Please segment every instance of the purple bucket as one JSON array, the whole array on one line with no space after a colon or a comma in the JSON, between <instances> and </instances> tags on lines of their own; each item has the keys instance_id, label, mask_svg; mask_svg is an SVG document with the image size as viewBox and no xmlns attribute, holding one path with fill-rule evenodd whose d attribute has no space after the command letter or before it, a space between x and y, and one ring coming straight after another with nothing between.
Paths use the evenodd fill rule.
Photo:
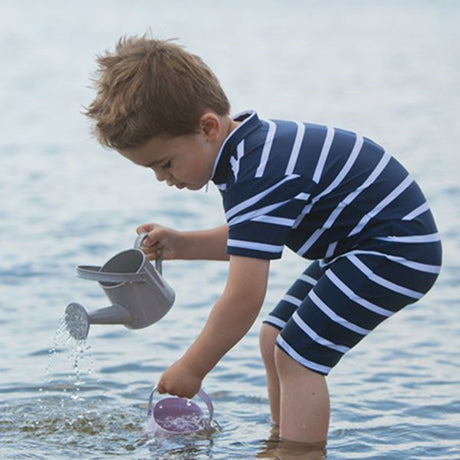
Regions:
<instances>
[{"instance_id":1,"label":"purple bucket","mask_svg":"<svg viewBox=\"0 0 460 460\"><path fill-rule=\"evenodd\" d=\"M176 397L166 397L154 403L153 399L157 389L155 387L150 394L148 406L148 419L146 429L147 432L153 432L156 434L185 434L208 430L211 428L211 422L214 410L213 405L209 397L204 390L200 390L197 395L206 406L208 414L205 414L199 405L194 401L186 398Z\"/></svg>"}]
</instances>

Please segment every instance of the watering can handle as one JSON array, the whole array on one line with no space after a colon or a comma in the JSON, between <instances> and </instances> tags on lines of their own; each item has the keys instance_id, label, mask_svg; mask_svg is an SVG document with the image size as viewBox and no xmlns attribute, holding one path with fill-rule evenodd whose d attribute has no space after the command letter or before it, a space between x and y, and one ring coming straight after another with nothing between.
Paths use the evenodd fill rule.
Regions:
<instances>
[{"instance_id":1,"label":"watering can handle","mask_svg":"<svg viewBox=\"0 0 460 460\"><path fill-rule=\"evenodd\" d=\"M214 412L214 408L211 400L207 393L202 389L201 388L197 394L197 395L206 405L209 415L209 421L210 423L213 418ZM148 410L147 414L149 417L152 416L153 412L153 399L154 395L157 390L157 387L154 387L150 394L148 404Z\"/></svg>"},{"instance_id":2,"label":"watering can handle","mask_svg":"<svg viewBox=\"0 0 460 460\"><path fill-rule=\"evenodd\" d=\"M147 237L148 233L144 232L145 233L140 233L136 238L134 244L134 248L140 250L143 240ZM162 273L162 252L161 250L160 256L156 259L155 260L155 268L161 275Z\"/></svg>"}]
</instances>

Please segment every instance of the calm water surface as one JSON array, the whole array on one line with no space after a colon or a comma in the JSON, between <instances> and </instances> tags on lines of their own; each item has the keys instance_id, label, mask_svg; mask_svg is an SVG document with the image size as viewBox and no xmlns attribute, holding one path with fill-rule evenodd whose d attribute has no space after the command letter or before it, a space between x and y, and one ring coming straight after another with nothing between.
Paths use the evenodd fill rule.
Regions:
<instances>
[{"instance_id":1,"label":"calm water surface","mask_svg":"<svg viewBox=\"0 0 460 460\"><path fill-rule=\"evenodd\" d=\"M10 459L87 458L188 459L291 458L290 453L274 454L265 385L257 338L261 320L305 265L291 253L273 263L267 300L260 318L245 339L230 352L204 382L216 408L213 434L152 440L143 434L148 393L164 369L180 356L199 331L226 278L226 264L206 262L166 262L164 274L177 293L176 305L156 326L134 332L119 326L93 326L87 342L78 346L59 330L66 304L76 300L92 310L108 303L98 283L77 279L73 268L79 264L101 264L120 250L133 246L136 225L153 220L185 230L219 225L223 219L218 192L211 186L208 193L170 190L153 182L151 174L98 147L88 134L88 124L80 112L94 95L88 85L95 54L113 45L120 35L150 32L162 38L179 37L188 49L201 55L216 70L232 101L234 113L253 107L264 117L303 119L356 130L386 146L410 169L423 187L436 214L444 241L445 265L436 287L421 301L385 323L347 356L329 377L332 413L327 459L460 459L460 393L458 305L460 300L459 187L459 3L455 1L250 1L216 2L208 1L45 1L41 2L0 0L0 128L0 202L0 457Z\"/></svg>"}]
</instances>

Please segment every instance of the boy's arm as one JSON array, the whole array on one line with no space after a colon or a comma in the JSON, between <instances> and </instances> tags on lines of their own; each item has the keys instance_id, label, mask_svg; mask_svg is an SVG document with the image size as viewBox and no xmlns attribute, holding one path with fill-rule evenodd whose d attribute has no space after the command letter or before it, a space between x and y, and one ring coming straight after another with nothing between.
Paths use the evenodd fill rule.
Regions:
<instances>
[{"instance_id":1,"label":"boy's arm","mask_svg":"<svg viewBox=\"0 0 460 460\"><path fill-rule=\"evenodd\" d=\"M266 293L269 264L268 260L259 259L236 256L231 256L228 278L224 292L213 308L204 327L199 335L180 360L173 364L162 376L158 384L158 391L185 397L193 397L200 389L202 380L206 375L231 348L245 335L255 321L262 305Z\"/></svg>"},{"instance_id":2,"label":"boy's arm","mask_svg":"<svg viewBox=\"0 0 460 460\"><path fill-rule=\"evenodd\" d=\"M228 260L230 256L226 253L228 232L228 227L226 224L219 227L207 230L193 231L179 231L156 224L150 223L138 227L137 232L141 233L145 232L149 234L144 240L141 247L147 258L150 260L156 259L161 254L164 259L210 260Z\"/></svg>"},{"instance_id":3,"label":"boy's arm","mask_svg":"<svg viewBox=\"0 0 460 460\"><path fill-rule=\"evenodd\" d=\"M225 224L222 226L206 230L182 232L182 236L179 248L180 259L197 260L197 259L206 260L229 260L229 256L226 251L227 247L228 231L228 226Z\"/></svg>"}]
</instances>

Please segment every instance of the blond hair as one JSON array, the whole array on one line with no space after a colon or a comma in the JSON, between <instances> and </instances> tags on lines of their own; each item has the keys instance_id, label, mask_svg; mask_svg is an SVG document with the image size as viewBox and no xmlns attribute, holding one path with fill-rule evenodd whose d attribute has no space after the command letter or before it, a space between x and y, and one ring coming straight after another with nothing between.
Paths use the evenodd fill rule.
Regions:
<instances>
[{"instance_id":1,"label":"blond hair","mask_svg":"<svg viewBox=\"0 0 460 460\"><path fill-rule=\"evenodd\" d=\"M105 146L120 150L139 146L151 138L158 136L178 136L196 133L199 129L199 118L207 111L213 111L219 115L227 115L230 111L230 104L215 75L200 57L189 53L169 40L159 40L133 36L120 39L113 54L108 51L97 57L98 68L95 83L97 94L95 99L85 111L85 115L95 121L93 132L100 143Z\"/></svg>"}]
</instances>

